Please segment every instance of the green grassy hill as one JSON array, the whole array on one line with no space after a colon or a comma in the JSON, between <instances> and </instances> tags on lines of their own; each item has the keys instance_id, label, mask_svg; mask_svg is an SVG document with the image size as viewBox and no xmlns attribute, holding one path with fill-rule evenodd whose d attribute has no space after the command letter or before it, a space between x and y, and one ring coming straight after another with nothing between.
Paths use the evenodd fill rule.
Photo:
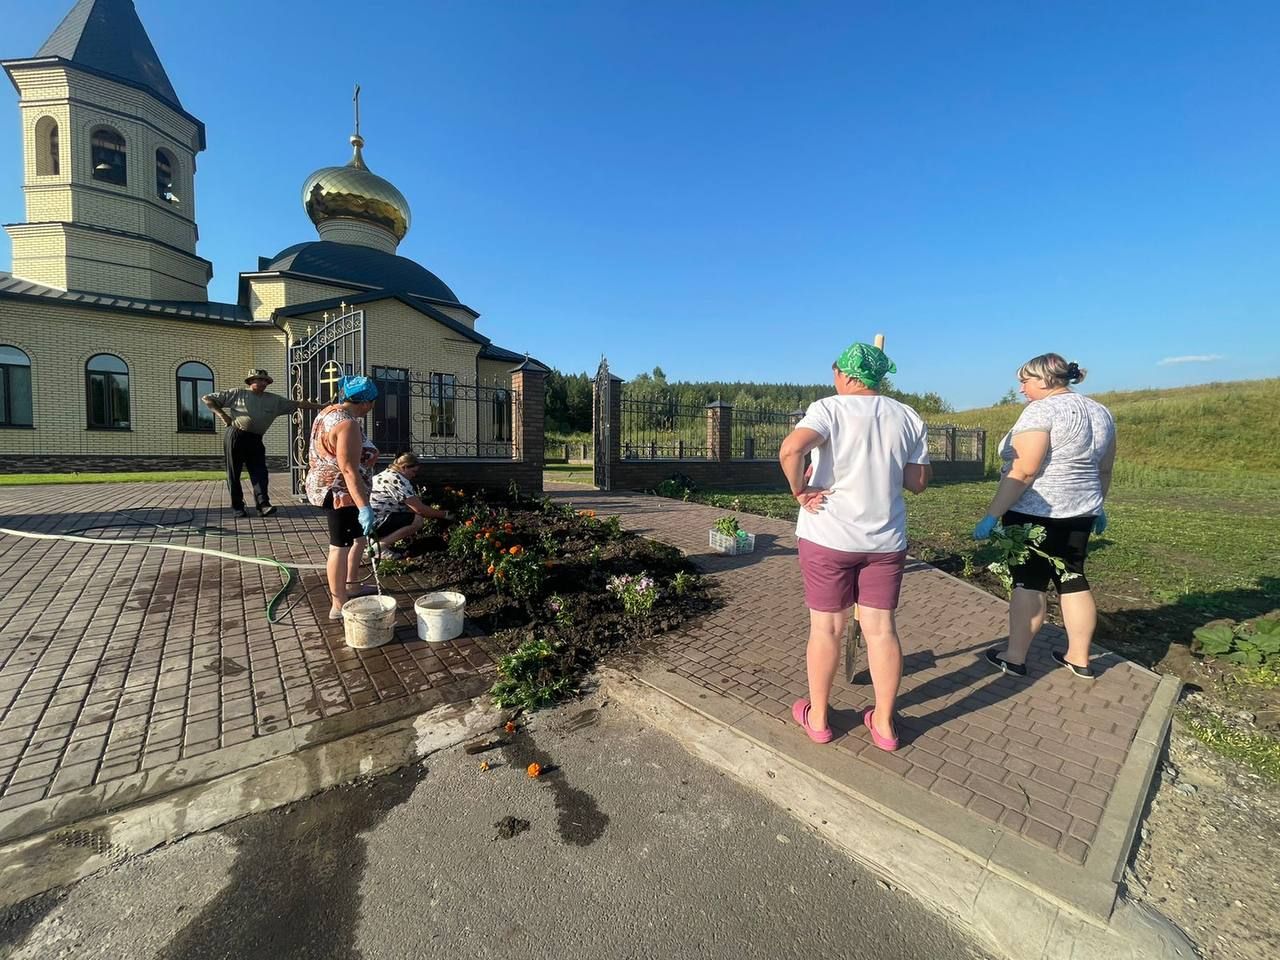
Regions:
<instances>
[{"instance_id":1,"label":"green grassy hill","mask_svg":"<svg viewBox=\"0 0 1280 960\"><path fill-rule=\"evenodd\" d=\"M1170 389L1104 393L1091 396L1111 409L1117 423L1118 447L1117 479L1159 482L1161 474L1171 471L1280 475L1280 443L1275 443L1275 424L1280 417L1280 378L1262 380L1217 383ZM945 415L945 421L960 426L983 427L988 431L987 458L989 470L999 467L997 445L1022 410L1020 404L998 406Z\"/></svg>"}]
</instances>

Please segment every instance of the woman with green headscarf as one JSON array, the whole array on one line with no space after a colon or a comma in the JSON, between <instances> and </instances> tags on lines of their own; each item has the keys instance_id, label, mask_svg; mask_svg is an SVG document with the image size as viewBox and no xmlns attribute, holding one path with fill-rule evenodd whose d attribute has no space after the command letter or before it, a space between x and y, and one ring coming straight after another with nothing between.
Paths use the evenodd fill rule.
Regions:
<instances>
[{"instance_id":1,"label":"woman with green headscarf","mask_svg":"<svg viewBox=\"0 0 1280 960\"><path fill-rule=\"evenodd\" d=\"M919 494L926 488L930 475L926 427L913 409L878 392L884 376L897 368L881 349L867 343L854 343L832 365L836 395L814 402L782 445L779 458L791 490L801 507L797 524L798 550L810 620L807 654L809 697L795 702L792 716L814 743L829 743L834 736L828 722L828 706L851 609L857 604L875 696L875 706L864 713L863 720L876 747L891 751L899 746L892 719L902 671L902 655L894 617L904 571L907 545L904 488ZM806 475L804 459L812 453L812 477Z\"/></svg>"}]
</instances>

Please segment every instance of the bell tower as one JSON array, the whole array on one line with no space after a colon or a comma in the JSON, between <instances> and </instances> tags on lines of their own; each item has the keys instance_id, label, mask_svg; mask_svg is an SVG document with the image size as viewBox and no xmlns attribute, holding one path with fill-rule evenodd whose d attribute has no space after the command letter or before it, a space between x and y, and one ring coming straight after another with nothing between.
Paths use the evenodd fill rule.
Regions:
<instances>
[{"instance_id":1,"label":"bell tower","mask_svg":"<svg viewBox=\"0 0 1280 960\"><path fill-rule=\"evenodd\" d=\"M0 62L18 91L24 160L25 223L4 225L13 242L13 275L58 289L147 300L206 301L213 265L196 255L195 156L205 148L204 124L184 110L134 7L133 0L79 0L34 57Z\"/></svg>"}]
</instances>

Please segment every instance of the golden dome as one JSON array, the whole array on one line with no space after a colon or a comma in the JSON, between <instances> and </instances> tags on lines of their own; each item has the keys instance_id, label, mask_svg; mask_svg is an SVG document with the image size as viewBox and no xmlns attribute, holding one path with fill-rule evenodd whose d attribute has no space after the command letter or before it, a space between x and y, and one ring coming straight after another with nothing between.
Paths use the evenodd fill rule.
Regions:
<instances>
[{"instance_id":1,"label":"golden dome","mask_svg":"<svg viewBox=\"0 0 1280 960\"><path fill-rule=\"evenodd\" d=\"M362 158L363 139L357 135L350 138L355 151L352 160L345 166L328 167L318 170L309 177L303 186L303 202L310 219L318 227L324 222L340 218L362 221L378 227L393 235L398 243L405 236L410 226L411 214L407 200L393 184L369 171Z\"/></svg>"}]
</instances>

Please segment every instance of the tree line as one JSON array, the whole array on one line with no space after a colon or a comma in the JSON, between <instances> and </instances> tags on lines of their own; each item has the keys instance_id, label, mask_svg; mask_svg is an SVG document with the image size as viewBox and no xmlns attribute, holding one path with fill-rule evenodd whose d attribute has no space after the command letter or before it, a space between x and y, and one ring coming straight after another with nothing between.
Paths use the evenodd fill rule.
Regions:
<instances>
[{"instance_id":1,"label":"tree line","mask_svg":"<svg viewBox=\"0 0 1280 960\"><path fill-rule=\"evenodd\" d=\"M631 399L673 402L681 406L700 407L717 400L732 403L737 410L786 413L807 407L811 402L834 393L832 384L767 384L739 381L669 381L661 367L655 367L652 372L641 374L623 383L623 396ZM547 432L562 434L589 432L592 428L593 377L585 373L565 373L553 368L547 375L545 383L545 418ZM952 412L954 408L935 392L915 393L897 390L886 377L881 392L912 407L924 417Z\"/></svg>"}]
</instances>

